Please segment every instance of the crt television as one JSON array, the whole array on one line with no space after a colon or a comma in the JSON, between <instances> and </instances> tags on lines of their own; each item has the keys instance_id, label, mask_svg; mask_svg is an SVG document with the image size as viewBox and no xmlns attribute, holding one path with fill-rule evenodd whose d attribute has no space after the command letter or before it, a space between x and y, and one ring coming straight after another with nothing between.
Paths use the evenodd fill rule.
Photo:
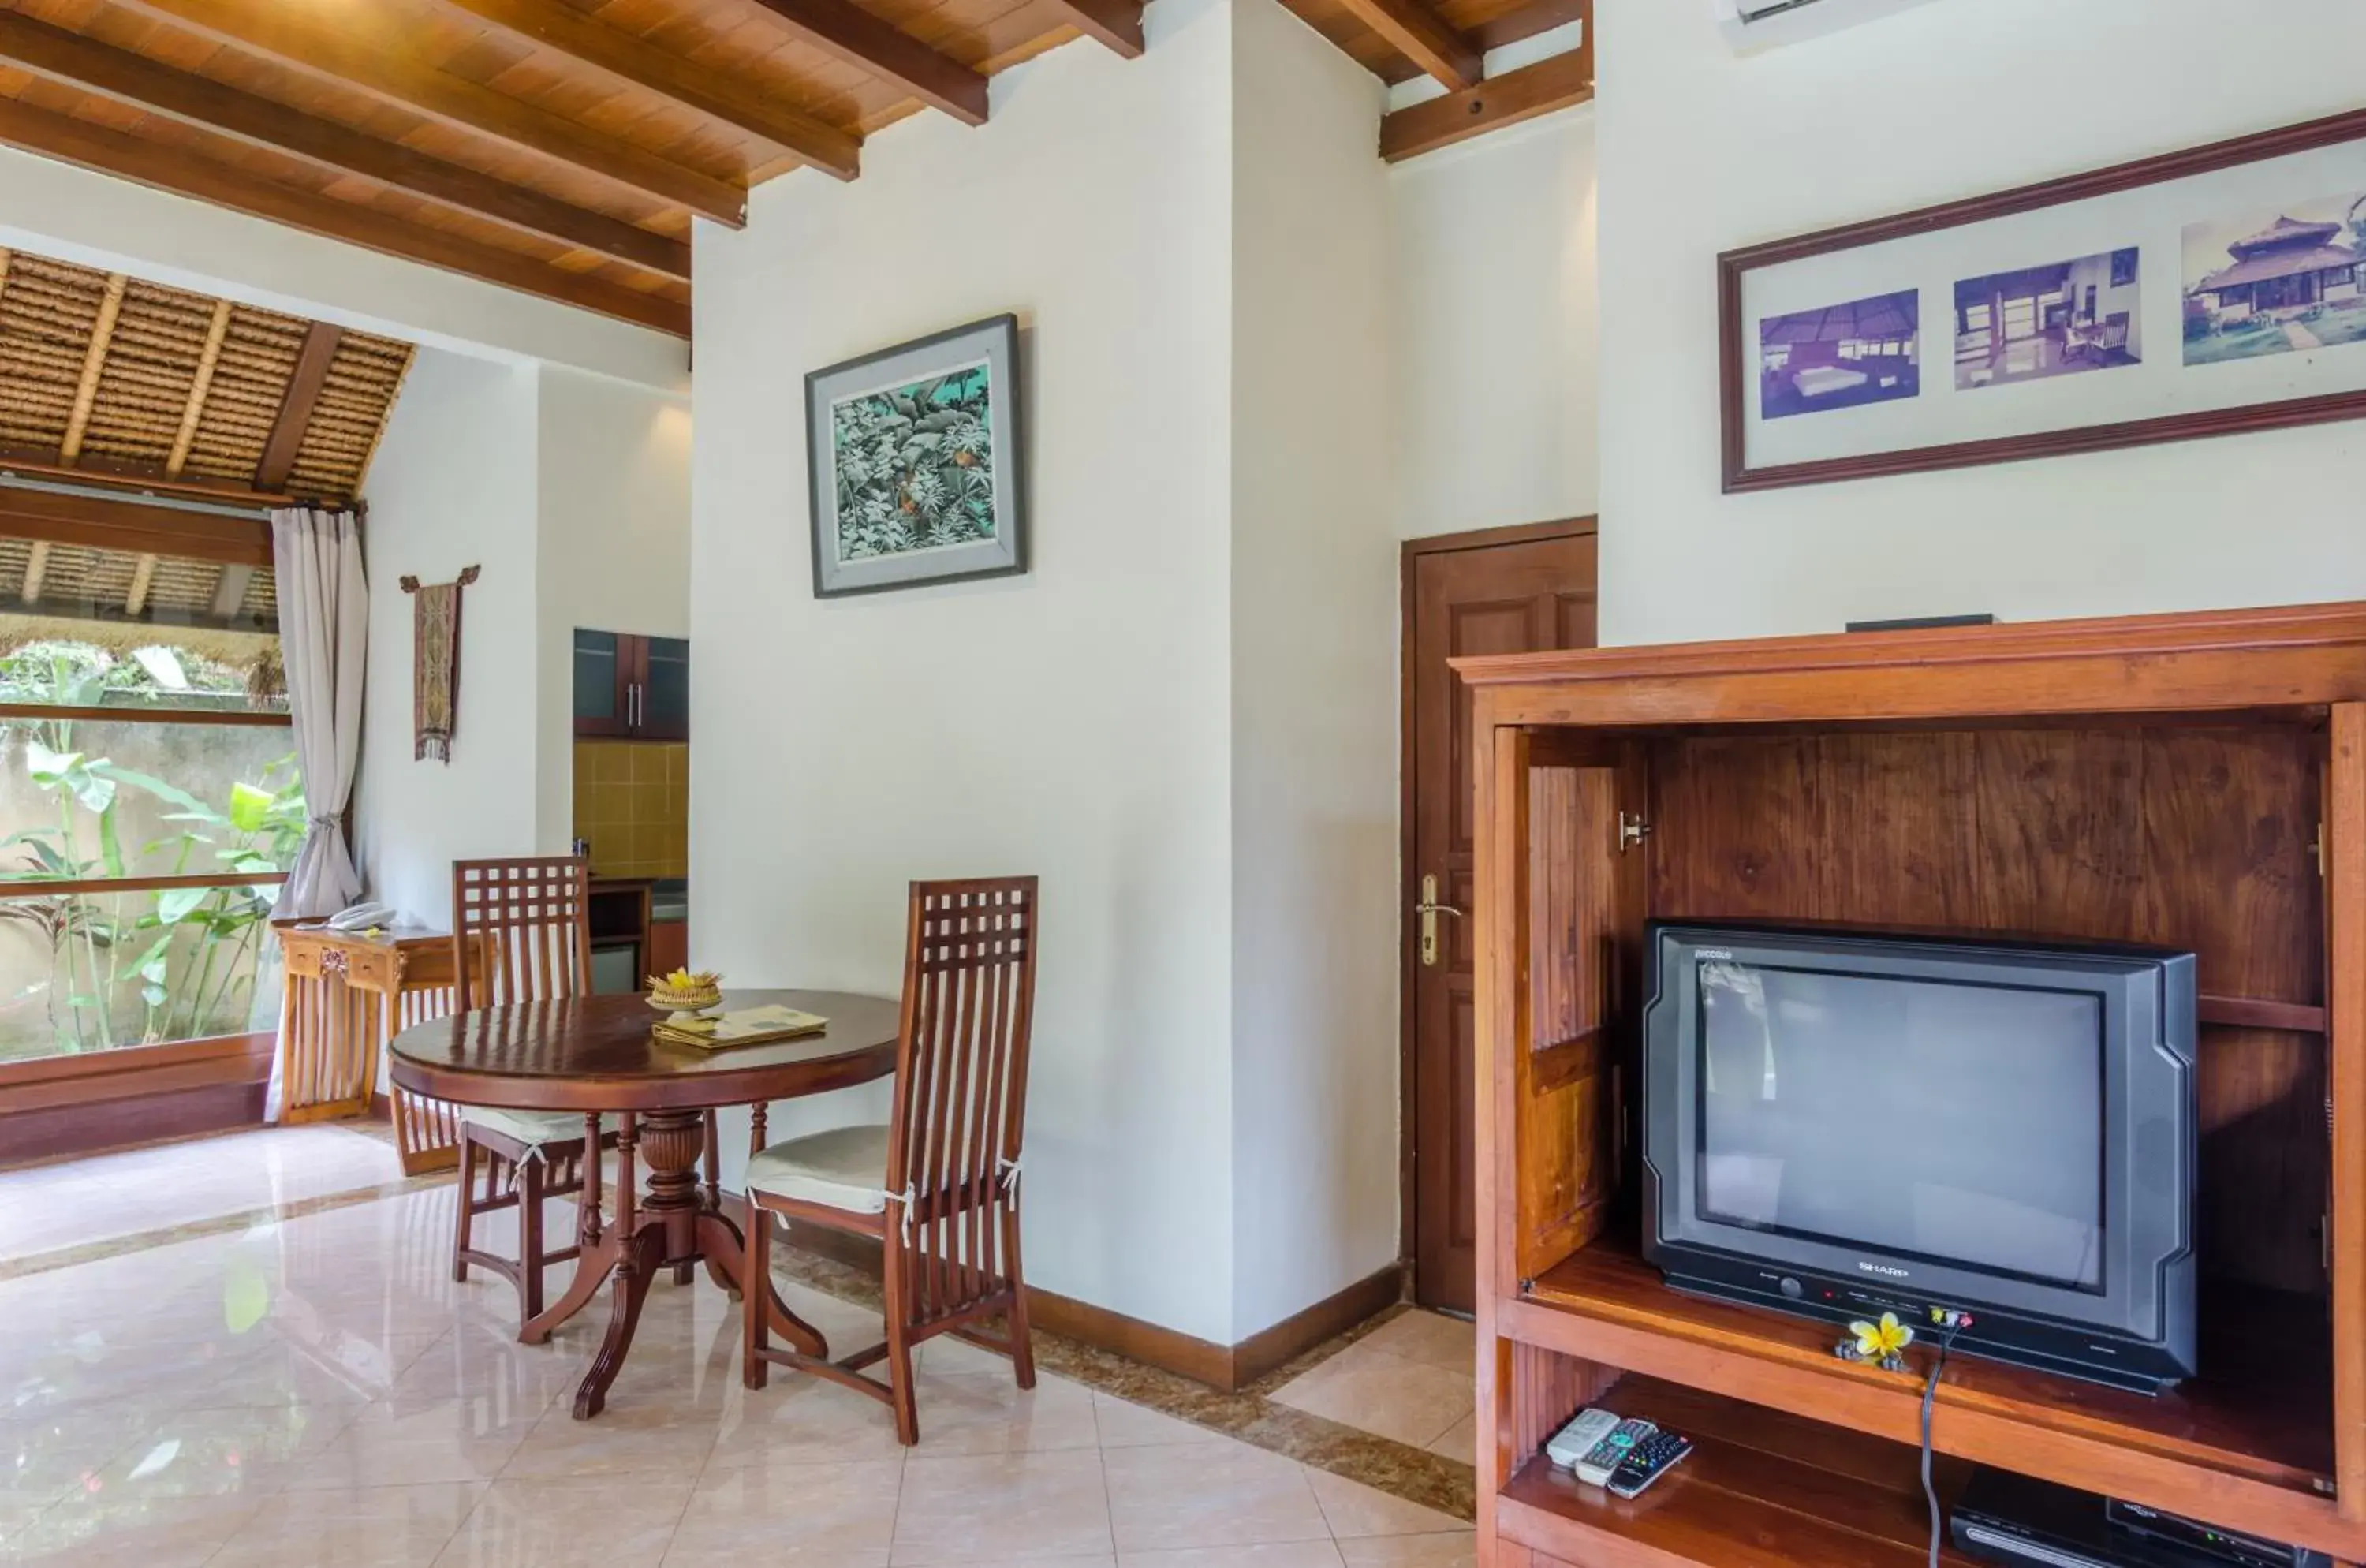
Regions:
<instances>
[{"instance_id":1,"label":"crt television","mask_svg":"<svg viewBox=\"0 0 2366 1568\"><path fill-rule=\"evenodd\" d=\"M2126 947L2044 945L1851 934L1741 925L1654 922L1650 930L1644 1049L1642 1203L1646 1256L1675 1288L1844 1322L1891 1310L1928 1333L1937 1311L1970 1314L1955 1342L1963 1350L2152 1393L2194 1371L2195 969L2191 953Z\"/></svg>"}]
</instances>

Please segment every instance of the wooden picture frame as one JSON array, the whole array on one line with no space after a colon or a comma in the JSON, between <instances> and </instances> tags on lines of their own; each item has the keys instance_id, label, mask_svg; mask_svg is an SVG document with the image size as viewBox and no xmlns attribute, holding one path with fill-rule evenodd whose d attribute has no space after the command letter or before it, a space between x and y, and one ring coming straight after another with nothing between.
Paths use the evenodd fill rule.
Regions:
<instances>
[{"instance_id":1,"label":"wooden picture frame","mask_svg":"<svg viewBox=\"0 0 2366 1568\"><path fill-rule=\"evenodd\" d=\"M806 418L809 465L814 593L824 598L1025 573L1028 564L1019 328L1016 315L1007 314L941 332L807 374Z\"/></svg>"},{"instance_id":2,"label":"wooden picture frame","mask_svg":"<svg viewBox=\"0 0 2366 1568\"><path fill-rule=\"evenodd\" d=\"M2222 190L2211 206L2201 196L2215 184L2206 177L2359 144L2359 167L2352 184L2326 191L2327 201L2346 188L2366 200L2366 110L2360 110L1890 217L1736 249L1718 257L1722 489L1730 493L1971 467L2327 423L2366 416L2366 344L2349 337L2294 357L2277 348L2216 386L2172 378L2232 370L2235 354L2207 362L2192 358L2193 302L2207 293L2206 308L2224 297L2192 285L2188 269L2199 232L2225 232L2235 220ZM1915 423L1932 426L1969 405L1986 424L2019 393L1994 389L2009 380L2057 377L2061 367L2026 371L1965 385L1966 347L1964 289L1990 278L1965 276L1982 267L1968 258L1954 270L1955 298L1932 299L1928 283L1944 248L1995 249L1998 231L1982 231L1988 226L2152 191L2160 201L2138 224L2131 203L2118 203L2119 220L2155 235L2142 243L2105 241L2081 262L2119 261L2111 282L2144 291L2135 314L2154 351L2147 364L2121 353L2119 363L2142 366L2142 373L2093 398L2097 418L2003 432L1972 430L1960 439L1869 442L1864 449L1784 456L1755 449L1785 414L1765 412L1781 366L1775 361L1778 315L1762 314L1753 342L1748 295L1773 270L1832 257L1839 262L1831 287L1868 295L1887 289L1842 281L1873 247L1910 245L1915 261L1899 267L1896 289L1920 288L1919 322L1910 312L1902 326L1913 380L1938 395L1915 410ZM2062 410L2112 378L2081 375L2050 381L2043 397L2048 412ZM2253 398L2240 396L2239 383L2266 381L2265 369L2280 369L2282 381L2339 382L2321 391ZM1956 364L1930 363L1926 347L1934 321L1954 328ZM1895 432L1908 427L1897 415L1919 392L1911 388L1892 390L1889 408L1849 411L1872 414L1866 425L1887 422ZM2205 404L2112 418L2126 403L2173 404L2198 397ZM2311 162L2259 173L2267 188L2278 178L2303 178ZM2180 314L2164 315L2165 280L2173 269ZM1887 301L1858 297L1834 309L1859 310ZM2360 310L2366 310L2366 266L2356 274ZM2259 203L2271 209L2286 199L2263 187ZM2158 235L2180 232L2182 243L2168 247ZM2251 244L2279 231L2274 227L2237 245ZM2132 400L2124 390L2140 381L2144 391ZM2081 335L2066 312L2065 333ZM2196 182L2172 191L2154 191L2179 182ZM2123 351L2126 344L2124 311L2120 319ZM2366 252L2343 235L2343 248ZM2030 225L2033 231L2055 227L2042 220ZM2139 251L2145 271L2139 276L2134 253ZM2326 227L2302 222L2292 231ZM2222 330L2214 317L2206 331ZM2330 293L2318 298L2329 309Z\"/></svg>"}]
</instances>

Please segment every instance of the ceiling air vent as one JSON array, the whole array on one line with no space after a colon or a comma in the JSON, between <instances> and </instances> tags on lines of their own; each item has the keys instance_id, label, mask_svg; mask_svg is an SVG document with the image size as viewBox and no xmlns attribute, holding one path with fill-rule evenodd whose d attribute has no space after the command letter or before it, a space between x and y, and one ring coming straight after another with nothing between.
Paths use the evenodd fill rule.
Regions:
<instances>
[{"instance_id":1,"label":"ceiling air vent","mask_svg":"<svg viewBox=\"0 0 2366 1568\"><path fill-rule=\"evenodd\" d=\"M1737 51L1753 51L1813 38L1888 16L1929 0L1709 0L1726 37Z\"/></svg>"}]
</instances>

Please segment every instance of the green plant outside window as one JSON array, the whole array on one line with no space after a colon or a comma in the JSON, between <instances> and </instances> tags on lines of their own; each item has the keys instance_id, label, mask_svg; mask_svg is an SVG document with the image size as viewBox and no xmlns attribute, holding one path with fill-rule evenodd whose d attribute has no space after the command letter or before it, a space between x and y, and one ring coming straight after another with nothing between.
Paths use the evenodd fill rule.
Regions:
<instances>
[{"instance_id":1,"label":"green plant outside window","mask_svg":"<svg viewBox=\"0 0 2366 1568\"><path fill-rule=\"evenodd\" d=\"M280 874L292 863L306 829L306 805L285 726L191 722L175 714L253 708L244 672L190 650L160 645L125 653L67 639L26 642L0 658L0 700L13 714L0 721L0 1063L241 1032L269 1025L276 1010L276 953L266 924ZM204 878L189 885L118 890L90 886L106 879ZM28 715L33 705L111 710L105 718Z\"/></svg>"}]
</instances>

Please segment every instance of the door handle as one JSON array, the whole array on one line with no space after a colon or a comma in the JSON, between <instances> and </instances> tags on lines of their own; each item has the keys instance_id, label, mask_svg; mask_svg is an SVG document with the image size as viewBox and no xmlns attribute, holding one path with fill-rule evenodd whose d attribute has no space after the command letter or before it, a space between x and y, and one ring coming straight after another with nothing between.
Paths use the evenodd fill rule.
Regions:
<instances>
[{"instance_id":1,"label":"door handle","mask_svg":"<svg viewBox=\"0 0 2366 1568\"><path fill-rule=\"evenodd\" d=\"M1424 966L1434 966L1439 962L1439 949L1437 918L1441 913L1462 919L1465 912L1452 906L1437 902L1437 877L1433 874L1425 874L1422 879L1420 890L1421 899L1414 908L1420 919L1420 959Z\"/></svg>"}]
</instances>

